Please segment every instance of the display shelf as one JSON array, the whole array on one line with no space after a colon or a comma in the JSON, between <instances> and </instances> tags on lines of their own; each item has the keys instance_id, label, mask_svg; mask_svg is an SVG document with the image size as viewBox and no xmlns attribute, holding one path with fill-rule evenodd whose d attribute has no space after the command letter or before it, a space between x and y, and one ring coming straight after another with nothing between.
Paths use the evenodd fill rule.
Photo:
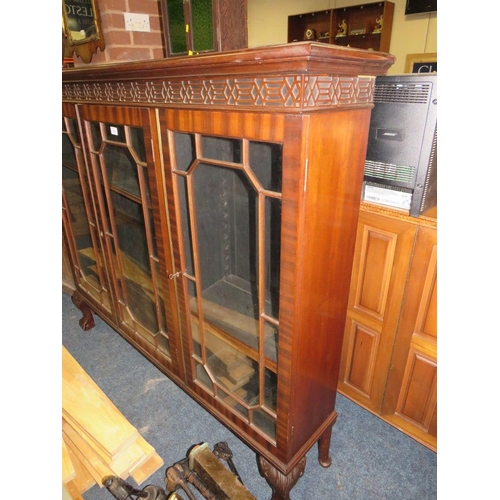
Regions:
<instances>
[{"instance_id":1,"label":"display shelf","mask_svg":"<svg viewBox=\"0 0 500 500\"><path fill-rule=\"evenodd\" d=\"M314 40L320 42L374 51L389 52L394 12L394 3L385 1L344 7L340 8L294 15L288 17L288 43L306 40Z\"/></svg>"}]
</instances>

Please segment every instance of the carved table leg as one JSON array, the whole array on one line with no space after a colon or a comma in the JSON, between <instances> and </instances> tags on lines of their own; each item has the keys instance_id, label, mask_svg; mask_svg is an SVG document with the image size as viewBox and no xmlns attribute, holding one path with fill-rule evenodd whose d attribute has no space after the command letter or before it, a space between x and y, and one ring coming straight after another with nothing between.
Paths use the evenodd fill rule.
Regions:
<instances>
[{"instance_id":1,"label":"carved table leg","mask_svg":"<svg viewBox=\"0 0 500 500\"><path fill-rule=\"evenodd\" d=\"M295 467L286 475L281 472L262 456L258 456L259 470L261 476L265 478L267 482L272 488L272 496L271 500L290 500L290 492L304 472L306 463L306 456L302 457Z\"/></svg>"},{"instance_id":2,"label":"carved table leg","mask_svg":"<svg viewBox=\"0 0 500 500\"><path fill-rule=\"evenodd\" d=\"M95 325L95 323L92 312L89 306L83 301L79 297L72 295L71 299L75 306L81 311L83 316L79 321L79 326L85 331L92 329Z\"/></svg>"}]
</instances>

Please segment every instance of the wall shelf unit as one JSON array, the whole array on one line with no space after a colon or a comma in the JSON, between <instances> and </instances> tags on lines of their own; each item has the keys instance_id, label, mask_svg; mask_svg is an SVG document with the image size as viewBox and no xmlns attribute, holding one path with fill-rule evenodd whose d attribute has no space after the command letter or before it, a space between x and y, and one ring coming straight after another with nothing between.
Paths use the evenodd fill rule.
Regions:
<instances>
[{"instance_id":1,"label":"wall shelf unit","mask_svg":"<svg viewBox=\"0 0 500 500\"><path fill-rule=\"evenodd\" d=\"M288 16L288 43L309 40L355 48L385 52L389 52L395 3L384 1L300 14Z\"/></svg>"}]
</instances>

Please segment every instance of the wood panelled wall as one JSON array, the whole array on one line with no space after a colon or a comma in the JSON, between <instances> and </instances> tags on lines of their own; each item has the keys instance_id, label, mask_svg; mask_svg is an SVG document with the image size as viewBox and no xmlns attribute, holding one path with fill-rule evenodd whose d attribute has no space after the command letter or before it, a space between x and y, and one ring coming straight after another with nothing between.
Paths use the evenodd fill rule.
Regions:
<instances>
[{"instance_id":1,"label":"wood panelled wall","mask_svg":"<svg viewBox=\"0 0 500 500\"><path fill-rule=\"evenodd\" d=\"M417 219L389 210L363 203L360 214L345 331L338 391L432 449L437 450L437 219L424 217Z\"/></svg>"}]
</instances>

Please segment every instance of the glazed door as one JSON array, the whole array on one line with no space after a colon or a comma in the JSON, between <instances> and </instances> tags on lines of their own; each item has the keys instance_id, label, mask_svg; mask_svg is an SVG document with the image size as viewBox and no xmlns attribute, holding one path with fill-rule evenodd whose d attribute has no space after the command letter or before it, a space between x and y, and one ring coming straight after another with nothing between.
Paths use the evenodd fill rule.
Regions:
<instances>
[{"instance_id":1,"label":"glazed door","mask_svg":"<svg viewBox=\"0 0 500 500\"><path fill-rule=\"evenodd\" d=\"M170 249L164 211L160 209L158 201L159 194L153 158L159 153L153 151L157 143L152 141L154 122L150 122L150 111L145 109L112 107L81 106L81 120L86 133L88 157L95 180L95 193L100 209L100 216L116 304L119 327L132 343L164 368L178 373L179 364L172 352L176 352L175 327L175 318L172 305L173 295L168 279L167 266L170 259Z\"/></svg>"},{"instance_id":2,"label":"glazed door","mask_svg":"<svg viewBox=\"0 0 500 500\"><path fill-rule=\"evenodd\" d=\"M75 282L77 289L87 297L92 304L96 307L109 319L116 323L113 311L106 270L103 257L102 246L92 203L88 173L86 169L82 144L75 107L63 102L62 142L63 226Z\"/></svg>"},{"instance_id":3,"label":"glazed door","mask_svg":"<svg viewBox=\"0 0 500 500\"><path fill-rule=\"evenodd\" d=\"M169 163L168 168L175 201L177 218L173 223L177 229L180 257L177 263L179 275L179 298L184 302L185 322L184 327L188 382L195 391L231 420L236 416L240 426L257 434L267 442L276 445L277 435L278 338L280 334L280 281L283 161L283 118L246 114L167 111L161 115L161 125Z\"/></svg>"}]
</instances>

